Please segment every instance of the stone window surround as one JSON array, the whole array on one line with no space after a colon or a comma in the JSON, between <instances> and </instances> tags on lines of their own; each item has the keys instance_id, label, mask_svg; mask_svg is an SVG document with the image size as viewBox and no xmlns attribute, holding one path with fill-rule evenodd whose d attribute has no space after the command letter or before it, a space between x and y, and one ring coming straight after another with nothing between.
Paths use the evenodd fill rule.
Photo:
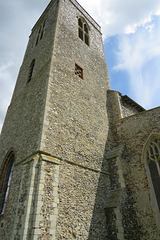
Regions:
<instances>
[{"instance_id":1,"label":"stone window surround","mask_svg":"<svg viewBox=\"0 0 160 240\"><path fill-rule=\"evenodd\" d=\"M36 46L43 37L45 28L45 19L41 25L40 25L37 35L35 46Z\"/></svg>"},{"instance_id":2,"label":"stone window surround","mask_svg":"<svg viewBox=\"0 0 160 240\"><path fill-rule=\"evenodd\" d=\"M84 71L83 67L82 67L78 64L75 62L74 65L74 71L75 75L79 76L80 78L84 80Z\"/></svg>"},{"instance_id":3,"label":"stone window surround","mask_svg":"<svg viewBox=\"0 0 160 240\"><path fill-rule=\"evenodd\" d=\"M87 45L90 46L89 30L89 27L87 23L83 17L78 17L78 35L81 40Z\"/></svg>"},{"instance_id":4,"label":"stone window surround","mask_svg":"<svg viewBox=\"0 0 160 240\"><path fill-rule=\"evenodd\" d=\"M158 137L154 137L149 140L146 150L146 158L150 172L151 177L157 201L159 207L159 211L160 209L160 175L160 139Z\"/></svg>"},{"instance_id":5,"label":"stone window surround","mask_svg":"<svg viewBox=\"0 0 160 240\"><path fill-rule=\"evenodd\" d=\"M1 191L0 194L0 216L3 216L5 211L6 206L8 198L10 186L12 177L13 169L15 161L15 155L13 150L10 150L8 154L6 155L3 166L1 170L0 179L1 179L0 183L0 187ZM2 181L3 178L3 183Z\"/></svg>"},{"instance_id":6,"label":"stone window surround","mask_svg":"<svg viewBox=\"0 0 160 240\"><path fill-rule=\"evenodd\" d=\"M151 160L150 156L148 159L147 153L149 150L150 144L155 140L153 139L158 139L160 142L160 135L158 134L152 133L154 134L151 134L145 144L143 149L142 160L145 165L146 170L148 179L148 182L150 190L151 203L153 210L155 214L155 217L158 230L160 231L160 212L154 188L152 179L151 174L149 167L149 163ZM159 147L159 160L160 158L160 145ZM159 172L159 169L158 170Z\"/></svg>"},{"instance_id":7,"label":"stone window surround","mask_svg":"<svg viewBox=\"0 0 160 240\"><path fill-rule=\"evenodd\" d=\"M34 69L35 65L35 59L33 59L30 65L29 70L27 83L29 83L31 81Z\"/></svg>"}]
</instances>

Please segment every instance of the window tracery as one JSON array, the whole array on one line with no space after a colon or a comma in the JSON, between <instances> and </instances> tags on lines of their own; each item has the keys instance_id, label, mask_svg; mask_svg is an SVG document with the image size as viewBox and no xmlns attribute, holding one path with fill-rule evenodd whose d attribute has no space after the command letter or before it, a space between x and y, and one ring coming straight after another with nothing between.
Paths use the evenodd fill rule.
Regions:
<instances>
[{"instance_id":1,"label":"window tracery","mask_svg":"<svg viewBox=\"0 0 160 240\"><path fill-rule=\"evenodd\" d=\"M158 137L156 136L155 138L155 136L151 138L147 145L146 152L146 157L147 163L149 170L153 186L157 202L160 211L160 136Z\"/></svg>"},{"instance_id":2,"label":"window tracery","mask_svg":"<svg viewBox=\"0 0 160 240\"><path fill-rule=\"evenodd\" d=\"M83 18L78 18L78 32L79 38L83 41L89 46L89 28L87 24Z\"/></svg>"},{"instance_id":3,"label":"window tracery","mask_svg":"<svg viewBox=\"0 0 160 240\"><path fill-rule=\"evenodd\" d=\"M1 174L1 181L0 198L0 215L3 215L5 210L6 205L8 197L10 185L11 183L12 174L15 161L15 156L13 152L9 152L11 153L9 154L6 160L6 164L5 164Z\"/></svg>"}]
</instances>

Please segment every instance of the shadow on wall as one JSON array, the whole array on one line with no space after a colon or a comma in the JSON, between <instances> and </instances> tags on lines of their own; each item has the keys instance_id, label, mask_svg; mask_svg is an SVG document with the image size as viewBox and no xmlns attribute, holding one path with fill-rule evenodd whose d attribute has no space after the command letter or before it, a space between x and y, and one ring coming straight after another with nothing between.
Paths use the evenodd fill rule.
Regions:
<instances>
[{"instance_id":1,"label":"shadow on wall","mask_svg":"<svg viewBox=\"0 0 160 240\"><path fill-rule=\"evenodd\" d=\"M134 207L134 201L132 195L131 189L123 188L119 182L118 168L118 164L117 164L119 152L121 152L122 148L118 142L117 136L114 132L114 125L113 121L114 117L110 102L111 100L107 93L107 102L106 104L109 123L108 130L108 135L107 140L104 151L103 162L101 169L97 191L95 199L95 203L89 233L88 240L118 240L117 233L121 239L132 240L140 240L140 233L138 225L136 218L136 213ZM124 154L122 157L125 158Z\"/></svg>"}]
</instances>

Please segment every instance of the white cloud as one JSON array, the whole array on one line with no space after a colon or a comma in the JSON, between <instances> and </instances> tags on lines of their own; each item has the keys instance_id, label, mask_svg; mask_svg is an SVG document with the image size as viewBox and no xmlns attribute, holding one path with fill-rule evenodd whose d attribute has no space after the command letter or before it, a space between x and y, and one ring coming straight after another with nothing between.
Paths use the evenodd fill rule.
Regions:
<instances>
[{"instance_id":1,"label":"white cloud","mask_svg":"<svg viewBox=\"0 0 160 240\"><path fill-rule=\"evenodd\" d=\"M149 108L154 106L158 103L154 101L158 100L156 96L160 89L159 80L160 72L159 68L160 64L160 23L155 21L156 24L152 24L150 28L145 27L138 30L136 34L124 35L119 36L119 50L116 54L117 62L116 67L115 65L114 70L119 71L124 71L128 73L130 84L129 94L137 101L143 105L144 107ZM155 20L159 20L158 16Z\"/></svg>"}]
</instances>

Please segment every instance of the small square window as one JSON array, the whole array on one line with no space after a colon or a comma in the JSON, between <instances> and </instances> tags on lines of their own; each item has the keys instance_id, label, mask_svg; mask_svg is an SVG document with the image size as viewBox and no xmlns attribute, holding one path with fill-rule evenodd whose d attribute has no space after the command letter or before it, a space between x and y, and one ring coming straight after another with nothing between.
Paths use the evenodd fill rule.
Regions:
<instances>
[{"instance_id":1,"label":"small square window","mask_svg":"<svg viewBox=\"0 0 160 240\"><path fill-rule=\"evenodd\" d=\"M79 76L79 77L83 79L83 68L82 68L78 65L75 63L75 74Z\"/></svg>"}]
</instances>

